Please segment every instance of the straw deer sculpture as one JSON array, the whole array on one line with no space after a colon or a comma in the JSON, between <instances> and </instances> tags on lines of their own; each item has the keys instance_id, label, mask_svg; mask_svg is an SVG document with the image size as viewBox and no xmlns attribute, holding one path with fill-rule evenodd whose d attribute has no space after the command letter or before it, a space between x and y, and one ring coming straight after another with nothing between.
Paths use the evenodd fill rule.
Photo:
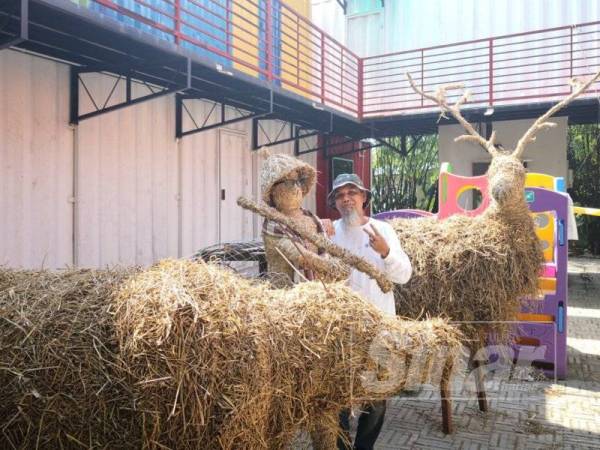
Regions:
<instances>
[{"instance_id":1,"label":"straw deer sculpture","mask_svg":"<svg viewBox=\"0 0 600 450\"><path fill-rule=\"evenodd\" d=\"M434 95L419 88L407 73L408 80L414 91L439 105L442 117L449 113L468 133L458 137L454 141L475 143L484 148L492 158L487 174L491 204L482 214L475 217L456 215L440 220L435 218L395 219L391 222L413 266L413 274L408 284L395 286L396 309L399 315L412 318L427 317L443 317L461 323L460 327L466 339L465 345L472 351L470 364L474 371L479 406L482 411L488 410L483 381L483 348L490 333L494 333L496 342L510 343L511 325L506 322L515 320L524 298L532 298L538 294L538 277L542 262L541 249L524 195L526 172L520 159L527 145L535 141L537 132L556 126L547 120L571 102L600 78L600 71L587 81L571 80L572 93L537 119L518 141L514 151L506 151L496 143L496 132L485 140L461 114L461 108L470 98L466 90L454 104L448 102L446 95L449 90L463 88L460 84L440 87ZM451 422L448 405L443 405L445 432L451 432Z\"/></svg>"},{"instance_id":2,"label":"straw deer sculpture","mask_svg":"<svg viewBox=\"0 0 600 450\"><path fill-rule=\"evenodd\" d=\"M301 283L289 289L273 289L266 283L249 280L217 265L187 261L164 260L147 269L131 268L106 270L18 271L0 268L0 367L0 448L74 448L281 449L290 447L299 430L313 431L315 448L333 449L338 435L338 411L353 404L393 396L404 384L421 375L402 365L408 355L423 357L440 352L454 354L460 343L460 333L444 320L410 321L384 315L343 284Z\"/></svg>"}]
</instances>

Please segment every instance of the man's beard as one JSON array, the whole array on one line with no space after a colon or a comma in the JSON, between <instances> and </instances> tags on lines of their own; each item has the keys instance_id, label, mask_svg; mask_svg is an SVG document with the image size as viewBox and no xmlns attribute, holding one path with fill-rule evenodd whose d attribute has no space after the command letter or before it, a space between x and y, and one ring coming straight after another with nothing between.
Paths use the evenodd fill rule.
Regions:
<instances>
[{"instance_id":1,"label":"man's beard","mask_svg":"<svg viewBox=\"0 0 600 450\"><path fill-rule=\"evenodd\" d=\"M348 209L350 210L345 210L341 211L341 216L343 223L347 226L357 226L361 224L361 218L357 211L354 209Z\"/></svg>"}]
</instances>

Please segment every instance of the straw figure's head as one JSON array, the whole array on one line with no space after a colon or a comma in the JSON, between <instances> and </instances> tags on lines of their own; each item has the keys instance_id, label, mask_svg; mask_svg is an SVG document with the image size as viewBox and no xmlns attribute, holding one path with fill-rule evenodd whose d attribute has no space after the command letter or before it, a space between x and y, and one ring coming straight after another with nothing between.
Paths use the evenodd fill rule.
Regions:
<instances>
[{"instance_id":1,"label":"straw figure's head","mask_svg":"<svg viewBox=\"0 0 600 450\"><path fill-rule=\"evenodd\" d=\"M313 187L315 183L316 174L315 169L308 164L292 156L283 154L276 154L274 155L268 155L263 164L260 175L260 181L263 201L269 205L274 207L282 212L294 210L300 208L303 199Z\"/></svg>"}]
</instances>

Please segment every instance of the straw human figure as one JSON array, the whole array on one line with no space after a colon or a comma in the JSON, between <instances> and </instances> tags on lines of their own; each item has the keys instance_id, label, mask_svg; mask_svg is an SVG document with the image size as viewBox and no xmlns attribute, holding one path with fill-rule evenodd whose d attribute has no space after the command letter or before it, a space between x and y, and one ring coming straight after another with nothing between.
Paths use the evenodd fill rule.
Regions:
<instances>
[{"instance_id":1,"label":"straw human figure","mask_svg":"<svg viewBox=\"0 0 600 450\"><path fill-rule=\"evenodd\" d=\"M263 201L294 222L304 233L299 234L280 222L267 219L263 222L262 235L264 241L268 270L271 275L271 283L277 287L290 287L295 279L306 280L339 281L347 279L349 272L348 266L336 258L330 257L325 251L302 237L302 235L325 235L322 223L314 214L302 207L303 200L315 184L316 172L310 165L294 157L283 154L270 155L266 153L267 157L263 164L260 179Z\"/></svg>"}]
</instances>

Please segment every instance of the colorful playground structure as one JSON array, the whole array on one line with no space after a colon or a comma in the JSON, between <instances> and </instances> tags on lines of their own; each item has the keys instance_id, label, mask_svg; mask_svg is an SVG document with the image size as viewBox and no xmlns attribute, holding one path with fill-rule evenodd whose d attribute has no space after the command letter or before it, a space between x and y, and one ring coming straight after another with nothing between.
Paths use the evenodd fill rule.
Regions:
<instances>
[{"instance_id":1,"label":"colorful playground structure","mask_svg":"<svg viewBox=\"0 0 600 450\"><path fill-rule=\"evenodd\" d=\"M514 333L514 358L520 364L527 363L543 369L548 376L564 380L567 374L567 353L566 349L568 292L567 283L569 204L564 178L536 173L528 173L524 194L536 226L536 233L541 242L544 259L544 264L539 277L540 297L531 299L524 299ZM439 182L439 206L438 219L443 219L455 214L474 216L482 213L490 204L487 179L485 175L472 177L460 176L452 173L452 167L445 162L441 167ZM418 218L434 216L430 212L418 210L396 210L377 214L375 217L380 219L403 218ZM470 197L464 193L478 193Z\"/></svg>"}]
</instances>

